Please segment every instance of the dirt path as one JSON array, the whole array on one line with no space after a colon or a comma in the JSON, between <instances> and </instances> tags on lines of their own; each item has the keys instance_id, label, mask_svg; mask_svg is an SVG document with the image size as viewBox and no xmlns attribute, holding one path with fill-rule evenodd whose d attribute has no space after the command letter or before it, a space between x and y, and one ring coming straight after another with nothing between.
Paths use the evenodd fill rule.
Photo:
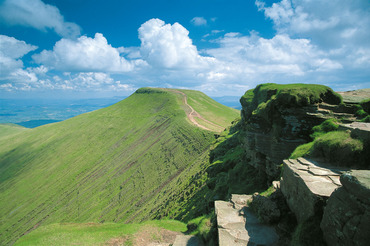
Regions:
<instances>
[{"instance_id":1,"label":"dirt path","mask_svg":"<svg viewBox=\"0 0 370 246\"><path fill-rule=\"evenodd\" d=\"M209 131L213 131L205 126L198 123L195 119L196 118L198 118L206 122L211 125L215 126L220 131L222 131L224 128L214 123L209 121L203 117L189 105L187 100L187 96L186 94L182 92L177 90L173 90L174 92L182 95L183 97L183 102L186 108L187 106L188 110L185 110L186 113L188 118L192 123L198 127Z\"/></svg>"}]
</instances>

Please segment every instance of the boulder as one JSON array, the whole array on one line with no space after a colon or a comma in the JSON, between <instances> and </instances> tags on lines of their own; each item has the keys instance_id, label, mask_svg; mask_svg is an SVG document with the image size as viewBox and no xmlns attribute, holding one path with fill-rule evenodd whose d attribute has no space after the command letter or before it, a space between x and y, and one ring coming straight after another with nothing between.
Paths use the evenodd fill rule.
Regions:
<instances>
[{"instance_id":1,"label":"boulder","mask_svg":"<svg viewBox=\"0 0 370 246\"><path fill-rule=\"evenodd\" d=\"M339 179L343 169L323 167L312 161L302 158L294 160L290 159L283 162L283 174L281 182L281 190L286 200L289 207L296 217L298 222L303 222L311 217L321 213L327 199L330 197L334 190L341 186Z\"/></svg>"},{"instance_id":2,"label":"boulder","mask_svg":"<svg viewBox=\"0 0 370 246\"><path fill-rule=\"evenodd\" d=\"M324 233L325 240L329 246L354 245L354 246L369 245L370 239L370 170L352 170L352 171L344 174L340 177L340 181L343 186L336 190L328 200L327 205L324 210L323 218L321 224L321 228Z\"/></svg>"}]
</instances>

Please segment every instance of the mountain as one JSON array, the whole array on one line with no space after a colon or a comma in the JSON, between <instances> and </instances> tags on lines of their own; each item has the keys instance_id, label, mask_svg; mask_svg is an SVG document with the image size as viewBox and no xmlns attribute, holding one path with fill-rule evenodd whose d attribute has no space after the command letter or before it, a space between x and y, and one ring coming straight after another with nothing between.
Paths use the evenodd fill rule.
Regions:
<instances>
[{"instance_id":1,"label":"mountain","mask_svg":"<svg viewBox=\"0 0 370 246\"><path fill-rule=\"evenodd\" d=\"M185 90L142 88L127 98L109 107L88 113L60 122L29 129L8 125L0 125L0 242L4 245L12 244L23 235L43 225L59 222L138 222L156 218L169 217L187 220L197 215L195 210L191 212L173 204L195 199L202 200L194 196L204 184L202 180L196 179L197 174L204 171L207 166L210 147L218 133L222 131L239 115L239 111L227 107L218 103L200 92Z\"/></svg>"}]
</instances>

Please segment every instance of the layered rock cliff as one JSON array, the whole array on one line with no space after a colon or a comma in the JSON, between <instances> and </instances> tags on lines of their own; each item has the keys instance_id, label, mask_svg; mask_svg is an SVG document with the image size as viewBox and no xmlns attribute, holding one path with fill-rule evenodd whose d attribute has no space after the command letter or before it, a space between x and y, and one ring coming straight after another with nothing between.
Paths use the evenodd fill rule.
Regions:
<instances>
[{"instance_id":1,"label":"layered rock cliff","mask_svg":"<svg viewBox=\"0 0 370 246\"><path fill-rule=\"evenodd\" d=\"M341 100L340 96L327 87L316 85L304 85L300 84L290 85L262 84L251 90L247 91L240 101L242 105L241 117L242 119L242 127L245 133L242 141L244 149L250 164L266 173L269 182L278 178L280 174L280 167L284 159L288 158L296 147L309 141L312 128L327 119L338 113L332 112L339 107ZM346 113L344 116L350 119L351 115ZM328 110L329 107L334 110Z\"/></svg>"},{"instance_id":2,"label":"layered rock cliff","mask_svg":"<svg viewBox=\"0 0 370 246\"><path fill-rule=\"evenodd\" d=\"M240 122L232 128L228 139L217 147L211 157L215 164L208 169L212 181L209 188L223 190L223 195L243 192L251 194L265 185L265 189L273 183L275 185L261 195L256 192L250 205L262 221L274 224L281 237L280 242L285 245L291 242L296 245L361 245L370 239L364 231L370 227L368 199L364 197L369 191L369 186L361 181L370 179L368 171L362 172L360 184L347 177L358 176L358 173L348 174L353 169L369 169L370 131L370 124L357 122L368 117L358 113L363 111L359 103L343 103L341 96L325 86L296 84L290 85L262 84L251 90L247 91L241 99L242 109ZM293 156L306 158L288 159ZM235 189L236 184L245 188ZM239 177L244 175L245 183ZM354 192L358 187L361 192ZM231 154L234 150L238 155ZM254 189L249 188L253 185Z\"/></svg>"},{"instance_id":3,"label":"layered rock cliff","mask_svg":"<svg viewBox=\"0 0 370 246\"><path fill-rule=\"evenodd\" d=\"M294 243L304 244L309 242L317 244L340 245L362 245L370 239L366 232L370 228L369 215L369 204L366 196L369 192L368 184L370 177L367 170L348 173L351 169L369 169L370 124L355 122L365 117L357 112L362 112L360 104L347 104L342 102L340 96L327 87L315 85L285 85L265 84L257 86L254 90L247 91L241 99L243 107L241 124L244 132L241 138L248 164L265 173L268 183L279 178L281 172L281 191L290 210L296 218L298 225L294 233ZM257 213L263 214L261 199L256 199L251 203L260 204L255 207ZM310 159L284 160L292 156L305 156ZM283 211L285 208L279 208L282 213L280 220L289 214ZM263 198L270 203L274 203L274 198ZM276 221L276 225L281 227L281 221ZM268 223L269 218L262 217ZM279 186L276 192L280 192Z\"/></svg>"}]
</instances>

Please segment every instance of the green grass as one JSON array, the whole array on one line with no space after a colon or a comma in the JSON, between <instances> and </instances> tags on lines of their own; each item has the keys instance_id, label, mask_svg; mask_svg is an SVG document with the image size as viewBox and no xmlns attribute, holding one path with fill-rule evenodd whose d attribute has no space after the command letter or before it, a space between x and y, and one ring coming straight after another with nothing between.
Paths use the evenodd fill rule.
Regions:
<instances>
[{"instance_id":1,"label":"green grass","mask_svg":"<svg viewBox=\"0 0 370 246\"><path fill-rule=\"evenodd\" d=\"M112 106L75 117L68 120L27 130L5 138L0 138L0 244L5 245L13 243L25 233L43 225L62 222L82 223L123 222L129 223L162 218L175 218L186 221L201 215L205 192L203 188L207 178L204 174L208 164L209 147L214 140L214 133L196 127L188 122L182 104L182 97L170 90L144 88L139 90L128 98ZM224 110L226 115L234 116L235 110L225 107L215 109L214 115L220 115ZM226 120L218 121L216 116L211 120L226 127ZM196 97L197 93L187 92L190 98ZM212 111L211 105L204 108Z\"/></svg>"},{"instance_id":2,"label":"green grass","mask_svg":"<svg viewBox=\"0 0 370 246\"><path fill-rule=\"evenodd\" d=\"M274 84L270 83L268 84L260 84L254 89L249 90L244 94L240 100L243 107L242 113L243 119L248 119L252 116L256 116L268 122L269 116L274 113L273 107L300 107L321 102L325 102L331 104L338 104L342 103L342 97L330 88L322 85L310 84Z\"/></svg>"},{"instance_id":3,"label":"green grass","mask_svg":"<svg viewBox=\"0 0 370 246\"><path fill-rule=\"evenodd\" d=\"M217 239L217 229L216 216L214 212L210 214L201 216L194 219L188 222L187 227L190 232L191 235L195 235L202 239L207 245L216 245Z\"/></svg>"},{"instance_id":4,"label":"green grass","mask_svg":"<svg viewBox=\"0 0 370 246\"><path fill-rule=\"evenodd\" d=\"M334 119L328 119L319 125L315 126L314 126L312 130L314 132L309 136L313 139L315 139L315 138L323 135L329 132L338 130L339 126L339 124L338 120Z\"/></svg>"},{"instance_id":5,"label":"green grass","mask_svg":"<svg viewBox=\"0 0 370 246\"><path fill-rule=\"evenodd\" d=\"M14 124L0 124L0 140L4 138L7 138L16 134L29 130L30 129Z\"/></svg>"},{"instance_id":6,"label":"green grass","mask_svg":"<svg viewBox=\"0 0 370 246\"><path fill-rule=\"evenodd\" d=\"M228 126L229 126L231 121L240 116L240 111L235 109L230 109L230 108L215 101L203 93L198 91L186 90L179 90L187 95L189 105L193 107L195 111L199 112L200 114L208 120L221 127L216 127L205 123L208 128L218 131L221 129L222 130ZM204 121L202 121L196 118L197 122L199 120L198 124L199 123L204 124Z\"/></svg>"},{"instance_id":7,"label":"green grass","mask_svg":"<svg viewBox=\"0 0 370 246\"><path fill-rule=\"evenodd\" d=\"M359 167L368 165L367 160L367 155L366 150L362 141L358 139L354 139L351 137L349 132L343 131L333 131L317 136L314 141L297 147L290 157L290 158L295 159L299 157L305 157L318 158L322 159L326 162L337 164L343 166L357 166Z\"/></svg>"},{"instance_id":8,"label":"green grass","mask_svg":"<svg viewBox=\"0 0 370 246\"><path fill-rule=\"evenodd\" d=\"M26 235L16 242L15 245L36 245L40 246L59 245L105 245L111 241L111 240L118 239L125 241L125 245L130 245L138 232L144 229L152 231L156 228L161 228L177 232L185 232L187 229L186 224L177 221L169 220L164 220L162 221L153 221L137 224L129 224L107 223L102 224L96 223L83 223L79 224L73 223L62 223L43 226L32 232Z\"/></svg>"}]
</instances>

